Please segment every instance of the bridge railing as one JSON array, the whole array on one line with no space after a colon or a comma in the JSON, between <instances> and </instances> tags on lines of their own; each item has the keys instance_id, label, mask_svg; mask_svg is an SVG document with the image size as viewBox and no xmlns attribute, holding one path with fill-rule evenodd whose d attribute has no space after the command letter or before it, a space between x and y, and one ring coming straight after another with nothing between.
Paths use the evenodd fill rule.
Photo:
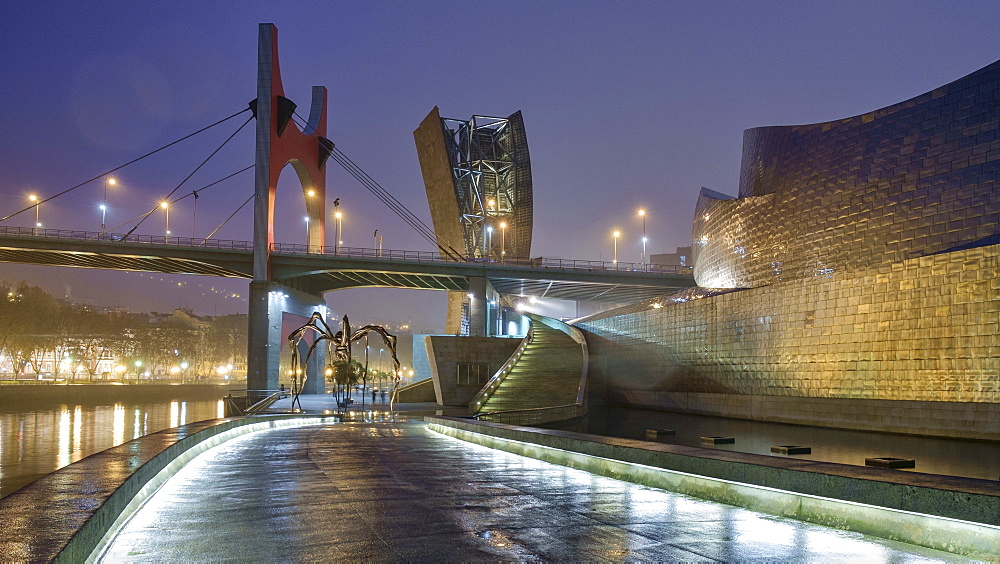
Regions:
<instances>
[{"instance_id":1,"label":"bridge railing","mask_svg":"<svg viewBox=\"0 0 1000 564\"><path fill-rule=\"evenodd\" d=\"M253 241L177 237L73 230L4 226L0 226L0 236L9 236L88 241L102 241L241 251L253 251ZM464 257L460 262L497 266L524 267L538 269L633 272L669 274L692 274L692 267L623 262L612 262L539 257L522 259L514 258ZM284 254L301 254L373 259L400 260L415 262L456 262L454 258L435 252L332 246L310 246L299 244L273 243L272 251Z\"/></svg>"},{"instance_id":2,"label":"bridge railing","mask_svg":"<svg viewBox=\"0 0 1000 564\"><path fill-rule=\"evenodd\" d=\"M630 272L628 271L670 274L692 274L692 267L654 264L581 260L542 257L521 259L513 258L498 259L482 257L465 257L459 262L476 263L493 266L504 266L567 270L609 271ZM339 246L311 246L296 244L275 243L271 246L273 251L284 254L332 255L347 258L355 258L401 260L423 262L456 262L455 258L435 252L396 250Z\"/></svg>"},{"instance_id":3,"label":"bridge railing","mask_svg":"<svg viewBox=\"0 0 1000 564\"><path fill-rule=\"evenodd\" d=\"M4 226L0 226L0 236L6 236L29 237L66 240L124 242L132 243L206 248L228 250L253 251L253 243L249 241L159 236L153 235L115 233L90 231Z\"/></svg>"}]
</instances>

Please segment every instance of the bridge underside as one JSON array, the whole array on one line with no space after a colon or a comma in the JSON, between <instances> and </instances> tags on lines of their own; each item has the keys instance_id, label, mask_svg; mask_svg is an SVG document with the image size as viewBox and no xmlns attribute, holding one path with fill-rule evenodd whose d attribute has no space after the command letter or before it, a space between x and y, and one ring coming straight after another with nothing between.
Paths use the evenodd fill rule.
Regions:
<instances>
[{"instance_id":1,"label":"bridge underside","mask_svg":"<svg viewBox=\"0 0 1000 564\"><path fill-rule=\"evenodd\" d=\"M486 279L499 294L579 301L629 303L659 296L695 285L692 276L625 272L533 268L504 265L442 261L422 261L351 257L298 253L272 253L273 278L277 282L314 295L342 289L376 287L454 291L470 291L472 279ZM39 235L0 235L0 262L54 266L197 275L251 279L252 253L247 242L214 240L165 244L161 241L129 240L94 240L89 232L70 237L63 232L45 230Z\"/></svg>"},{"instance_id":2,"label":"bridge underside","mask_svg":"<svg viewBox=\"0 0 1000 564\"><path fill-rule=\"evenodd\" d=\"M190 274L229 277L249 278L247 274L222 266L203 262L180 258L118 254L112 255L102 253L54 251L5 248L0 248L0 262L83 268L154 272L172 274Z\"/></svg>"}]
</instances>

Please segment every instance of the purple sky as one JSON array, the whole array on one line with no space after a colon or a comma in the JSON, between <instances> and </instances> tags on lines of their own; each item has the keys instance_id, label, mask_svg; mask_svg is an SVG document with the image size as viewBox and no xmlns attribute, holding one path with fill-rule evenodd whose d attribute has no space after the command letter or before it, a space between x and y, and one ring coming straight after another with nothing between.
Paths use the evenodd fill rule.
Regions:
<instances>
[{"instance_id":1,"label":"purple sky","mask_svg":"<svg viewBox=\"0 0 1000 564\"><path fill-rule=\"evenodd\" d=\"M700 186L735 195L744 129L757 126L817 122L855 115L910 98L983 67L1000 57L1000 2L985 2L367 2L113 2L0 2L0 217L26 206L29 192L49 196L239 110L255 96L257 23L276 23L286 93L307 116L311 85L326 85L330 93L329 137L354 161L430 224L412 132L433 105L452 118L523 112L532 156L535 216L532 256L610 260L613 229L622 230L619 260L639 260L641 225L636 209L648 208L649 253L666 252L688 244L694 203ZM80 299L144 310L186 305L208 314L246 311L242 301L221 295L245 292L247 282L0 265L0 279L25 280ZM110 191L109 227L150 209L246 118L242 118L114 175L121 183ZM328 168L328 199L341 198L346 246L370 246L374 228L384 235L384 248L431 250L408 227L331 161ZM353 317L405 321L436 330L443 325L444 294L372 290L328 294L330 306ZM252 193L252 172L203 192L194 226L190 198L170 214L172 234L205 236ZM40 218L45 227L98 230L102 184L96 182L41 207ZM189 192L252 163L252 124L177 193ZM304 243L304 208L293 172L286 168L278 193L277 241ZM219 238L250 240L250 206L215 235ZM140 233L163 234L165 217L159 211L139 228ZM6 225L30 226L33 212L7 220Z\"/></svg>"}]
</instances>

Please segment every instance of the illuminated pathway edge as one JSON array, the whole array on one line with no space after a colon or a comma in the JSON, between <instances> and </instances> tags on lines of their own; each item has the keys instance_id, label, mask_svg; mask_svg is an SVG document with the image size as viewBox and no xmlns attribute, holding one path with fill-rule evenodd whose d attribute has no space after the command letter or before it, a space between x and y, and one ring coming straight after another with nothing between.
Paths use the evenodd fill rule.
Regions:
<instances>
[{"instance_id":1,"label":"illuminated pathway edge","mask_svg":"<svg viewBox=\"0 0 1000 564\"><path fill-rule=\"evenodd\" d=\"M609 477L775 515L988 560L1000 561L1000 484L996 481L933 475L709 449L660 444L641 441L442 417L425 417L433 431L481 445Z\"/></svg>"},{"instance_id":2,"label":"illuminated pathway edge","mask_svg":"<svg viewBox=\"0 0 1000 564\"><path fill-rule=\"evenodd\" d=\"M119 532L98 560L112 562L205 562L228 561L293 562L351 562L369 560L384 562L563 561L872 561L955 560L961 558L930 549L770 515L614 479L473 444L432 432L426 422L351 419L337 424L271 430L245 435L202 454L173 476Z\"/></svg>"},{"instance_id":3,"label":"illuminated pathway edge","mask_svg":"<svg viewBox=\"0 0 1000 564\"><path fill-rule=\"evenodd\" d=\"M87 558L107 535L123 523L146 499L183 466L203 452L241 435L267 429L318 424L336 421L334 417L290 415L269 417L219 419L197 422L151 434L92 455L48 475L0 500L0 561L53 561L80 562Z\"/></svg>"}]
</instances>

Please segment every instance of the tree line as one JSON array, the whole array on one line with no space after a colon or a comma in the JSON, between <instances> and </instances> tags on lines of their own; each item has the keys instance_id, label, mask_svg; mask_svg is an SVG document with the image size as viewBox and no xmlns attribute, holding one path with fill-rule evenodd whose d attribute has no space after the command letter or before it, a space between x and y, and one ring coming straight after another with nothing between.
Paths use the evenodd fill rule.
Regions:
<instances>
[{"instance_id":1,"label":"tree line","mask_svg":"<svg viewBox=\"0 0 1000 564\"><path fill-rule=\"evenodd\" d=\"M246 315L232 315L200 319L190 316L184 319L169 318L159 323L151 323L148 315L119 312L102 313L81 305L61 303L41 288L24 283L12 284L0 281L0 354L16 374L34 373L38 377L45 373L43 359L54 359L51 371L56 378L78 379L104 377L109 361L122 373L112 375L122 378L148 371L154 374L164 374L183 365L186 378L213 375L219 366L241 364L246 355L247 329Z\"/></svg>"}]
</instances>

